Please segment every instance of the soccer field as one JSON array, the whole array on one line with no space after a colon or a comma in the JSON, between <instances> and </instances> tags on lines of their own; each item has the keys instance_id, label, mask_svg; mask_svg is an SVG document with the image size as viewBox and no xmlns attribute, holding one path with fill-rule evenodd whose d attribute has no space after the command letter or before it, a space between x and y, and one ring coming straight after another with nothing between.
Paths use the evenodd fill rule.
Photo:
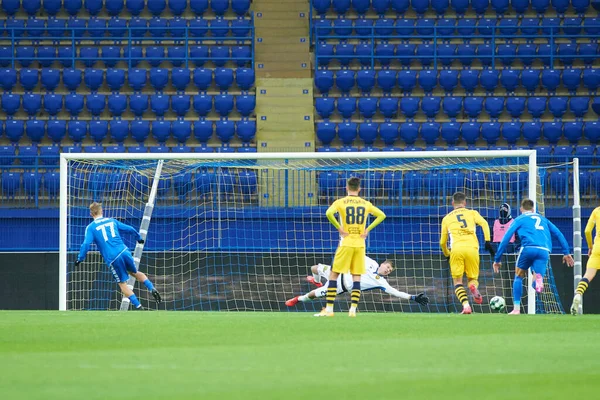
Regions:
<instances>
[{"instance_id":1,"label":"soccer field","mask_svg":"<svg viewBox=\"0 0 600 400\"><path fill-rule=\"evenodd\" d=\"M326 398L353 399L548 399L595 398L600 390L598 371L600 363L600 316L541 316L406 314L361 314L354 320L339 312L333 319L314 318L308 313L93 312L0 312L0 399L12 400L23 399L103 399L303 399Z\"/></svg>"}]
</instances>

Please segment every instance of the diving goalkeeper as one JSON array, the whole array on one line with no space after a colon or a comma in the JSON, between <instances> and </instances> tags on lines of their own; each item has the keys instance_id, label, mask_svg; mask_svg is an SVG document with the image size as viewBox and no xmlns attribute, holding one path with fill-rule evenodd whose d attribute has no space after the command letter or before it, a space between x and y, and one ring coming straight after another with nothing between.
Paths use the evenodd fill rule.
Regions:
<instances>
[{"instance_id":1,"label":"diving goalkeeper","mask_svg":"<svg viewBox=\"0 0 600 400\"><path fill-rule=\"evenodd\" d=\"M411 300L423 306L427 305L429 301L428 297L423 293L415 295L411 295L393 288L387 281L385 277L393 271L392 261L386 260L380 265L374 260L365 255L366 274L361 275L360 286L362 291L367 291L375 289L379 289L390 295L407 300ZM301 296L297 296L286 301L285 304L289 307L296 305L299 302L307 302L319 298L325 297L327 292L327 285L321 284L321 278L328 279L331 270L331 266L322 264L318 264L311 267L312 276L307 276L306 280L319 288ZM353 286L352 274L340 274L337 279L337 294L351 291Z\"/></svg>"}]
</instances>

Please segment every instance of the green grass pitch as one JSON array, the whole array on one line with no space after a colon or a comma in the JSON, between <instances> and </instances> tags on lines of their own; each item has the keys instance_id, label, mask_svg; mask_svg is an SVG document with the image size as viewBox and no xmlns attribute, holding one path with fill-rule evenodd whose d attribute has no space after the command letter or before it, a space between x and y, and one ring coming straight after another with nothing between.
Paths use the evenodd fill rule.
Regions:
<instances>
[{"instance_id":1,"label":"green grass pitch","mask_svg":"<svg viewBox=\"0 0 600 400\"><path fill-rule=\"evenodd\" d=\"M575 399L596 398L600 392L600 316L541 316L406 314L360 314L354 320L339 312L333 319L315 318L309 313L91 312L0 312L0 400L66 399L89 400L178 399L366 399Z\"/></svg>"}]
</instances>

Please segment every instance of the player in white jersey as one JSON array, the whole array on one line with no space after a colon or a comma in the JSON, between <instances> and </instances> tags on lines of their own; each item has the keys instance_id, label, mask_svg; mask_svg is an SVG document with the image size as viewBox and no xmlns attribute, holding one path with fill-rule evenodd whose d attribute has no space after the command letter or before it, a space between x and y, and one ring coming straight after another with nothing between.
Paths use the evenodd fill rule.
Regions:
<instances>
[{"instance_id":1,"label":"player in white jersey","mask_svg":"<svg viewBox=\"0 0 600 400\"><path fill-rule=\"evenodd\" d=\"M411 300L423 306L427 305L429 301L428 297L423 293L413 295L397 290L390 285L385 278L388 275L393 271L393 266L390 260L386 260L380 265L374 260L365 255L366 274L361 275L360 286L362 291L366 291L375 289L379 289L393 296L407 300ZM312 276L307 276L306 280L319 288L301 296L297 296L291 299L287 300L285 304L289 307L296 305L299 302L304 302L311 301L317 298L325 297L327 292L327 285L321 282L322 277L327 280L332 267L324 264L319 264L311 267ZM337 280L337 294L352 291L353 282L351 274L340 274Z\"/></svg>"}]
</instances>

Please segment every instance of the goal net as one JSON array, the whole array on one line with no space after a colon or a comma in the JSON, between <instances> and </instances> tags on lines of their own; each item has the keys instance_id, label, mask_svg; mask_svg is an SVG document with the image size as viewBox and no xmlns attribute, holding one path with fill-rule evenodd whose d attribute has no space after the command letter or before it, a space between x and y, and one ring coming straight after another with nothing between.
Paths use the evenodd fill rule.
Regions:
<instances>
[{"instance_id":1,"label":"goal net","mask_svg":"<svg viewBox=\"0 0 600 400\"><path fill-rule=\"evenodd\" d=\"M122 299L107 267L94 247L85 261L75 268L74 263L87 226L91 221L88 208L92 201L102 202L105 217L115 218L138 229L145 215L150 224L138 267L153 280L163 299L162 310L316 311L324 305L323 300L301 303L291 309L284 305L285 300L313 289L305 279L313 264L331 264L339 237L325 217L325 210L334 199L345 195L345 181L350 176L362 177L362 195L385 212L388 218L370 234L367 243L367 255L380 263L386 259L392 260L395 268L387 280L393 287L411 294L424 292L430 297L430 306L422 307L376 290L364 293L359 308L364 311L457 312L460 306L455 298L449 267L439 248L441 219L451 210L451 195L458 190L467 193L468 207L478 210L492 227L502 203L510 203L515 218L522 197L536 197L539 206L543 205L543 194L537 178L534 151L516 151L422 152L321 154L317 153L261 154L148 154L108 155L62 154L61 162L61 308L73 310L115 310L120 308ZM493 274L491 258L482 249L480 288L485 300L483 305L474 307L474 312L489 312L488 300L495 295L504 296L510 305L513 273L516 257L514 253L505 256L502 274ZM562 312L557 292L550 283L545 292L537 298L537 313ZM150 294L141 284L133 289L144 306L155 308ZM347 309L350 296L339 295L336 308ZM133 250L136 239L123 233L124 242ZM532 311L536 300L524 298L523 303ZM546 281L553 282L550 268ZM154 182L156 196L150 196Z\"/></svg>"}]
</instances>

